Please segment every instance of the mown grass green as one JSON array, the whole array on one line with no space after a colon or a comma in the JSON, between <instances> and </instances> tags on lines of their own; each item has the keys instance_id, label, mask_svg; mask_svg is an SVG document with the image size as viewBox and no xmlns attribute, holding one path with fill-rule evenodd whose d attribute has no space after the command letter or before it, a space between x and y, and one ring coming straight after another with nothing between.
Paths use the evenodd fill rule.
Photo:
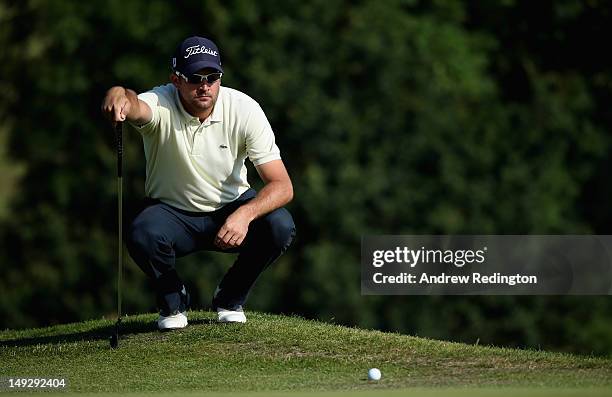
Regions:
<instances>
[{"instance_id":1,"label":"mown grass green","mask_svg":"<svg viewBox=\"0 0 612 397\"><path fill-rule=\"evenodd\" d=\"M159 395L187 395L203 393L265 393L260 395L284 395L288 392L335 396L351 394L384 396L415 395L429 396L506 395L546 396L551 395L612 395L612 360L557 353L478 346L432 340L397 334L350 328L292 317L249 312L248 324L217 324L213 312L192 311L187 329L163 333L156 330L154 313L124 318L119 350L111 350L107 339L114 321L105 319L29 330L8 330L0 332L0 376L29 377L67 377L70 391L82 393L101 392L120 394L131 392L155 393ZM372 367L380 368L384 377L378 383L366 380L367 370Z\"/></svg>"}]
</instances>

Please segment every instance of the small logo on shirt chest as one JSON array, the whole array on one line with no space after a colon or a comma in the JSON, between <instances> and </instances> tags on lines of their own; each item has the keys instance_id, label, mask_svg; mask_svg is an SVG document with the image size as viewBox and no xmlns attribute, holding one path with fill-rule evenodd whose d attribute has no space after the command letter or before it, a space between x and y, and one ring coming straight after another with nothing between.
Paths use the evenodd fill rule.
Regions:
<instances>
[{"instance_id":1,"label":"small logo on shirt chest","mask_svg":"<svg viewBox=\"0 0 612 397\"><path fill-rule=\"evenodd\" d=\"M218 147L222 149L226 149L229 147L223 144L222 144Z\"/></svg>"}]
</instances>

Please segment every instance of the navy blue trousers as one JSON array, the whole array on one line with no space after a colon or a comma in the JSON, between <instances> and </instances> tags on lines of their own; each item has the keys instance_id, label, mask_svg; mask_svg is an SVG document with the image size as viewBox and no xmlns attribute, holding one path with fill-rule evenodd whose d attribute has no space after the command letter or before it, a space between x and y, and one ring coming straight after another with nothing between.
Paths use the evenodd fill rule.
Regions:
<instances>
[{"instance_id":1,"label":"navy blue trousers","mask_svg":"<svg viewBox=\"0 0 612 397\"><path fill-rule=\"evenodd\" d=\"M213 309L219 308L234 309L244 304L251 289L261 273L287 250L295 235L295 225L289 212L283 208L279 208L251 222L247 235L240 247L226 250L221 250L213 244L215 236L229 215L256 195L255 190L249 189L236 200L213 212L204 213L184 211L159 201L152 201L134 220L127 235L127 248L132 258L154 283L156 291L158 307L163 314L185 310L188 305L188 295L175 267L175 259L191 253L204 250L232 253L238 253L237 259L222 279L215 292L212 303Z\"/></svg>"}]
</instances>

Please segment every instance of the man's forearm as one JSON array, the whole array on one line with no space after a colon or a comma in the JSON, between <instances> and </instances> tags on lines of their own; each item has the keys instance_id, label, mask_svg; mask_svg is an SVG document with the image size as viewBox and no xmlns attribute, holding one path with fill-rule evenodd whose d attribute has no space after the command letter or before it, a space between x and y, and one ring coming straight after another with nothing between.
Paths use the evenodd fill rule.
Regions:
<instances>
[{"instance_id":1,"label":"man's forearm","mask_svg":"<svg viewBox=\"0 0 612 397\"><path fill-rule=\"evenodd\" d=\"M293 190L291 182L279 181L270 181L258 192L257 196L241 207L237 210L245 213L251 221L252 221L272 211L285 205L291 201L293 197Z\"/></svg>"}]
</instances>

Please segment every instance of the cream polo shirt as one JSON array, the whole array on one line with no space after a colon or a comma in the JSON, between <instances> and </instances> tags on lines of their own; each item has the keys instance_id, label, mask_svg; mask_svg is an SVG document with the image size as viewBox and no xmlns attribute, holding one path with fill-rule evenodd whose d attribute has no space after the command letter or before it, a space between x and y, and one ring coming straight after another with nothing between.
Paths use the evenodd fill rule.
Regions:
<instances>
[{"instance_id":1,"label":"cream polo shirt","mask_svg":"<svg viewBox=\"0 0 612 397\"><path fill-rule=\"evenodd\" d=\"M210 117L203 122L186 112L179 99L177 90L171 83L137 95L151 108L153 117L150 122L139 127L134 124L129 126L142 134L146 163L146 176L145 191L146 195L183 210L201 212L213 211L235 200L250 187L247 179L246 156L256 166L281 158L272 129L263 111L257 102L242 92L221 86L217 100Z\"/></svg>"}]
</instances>

